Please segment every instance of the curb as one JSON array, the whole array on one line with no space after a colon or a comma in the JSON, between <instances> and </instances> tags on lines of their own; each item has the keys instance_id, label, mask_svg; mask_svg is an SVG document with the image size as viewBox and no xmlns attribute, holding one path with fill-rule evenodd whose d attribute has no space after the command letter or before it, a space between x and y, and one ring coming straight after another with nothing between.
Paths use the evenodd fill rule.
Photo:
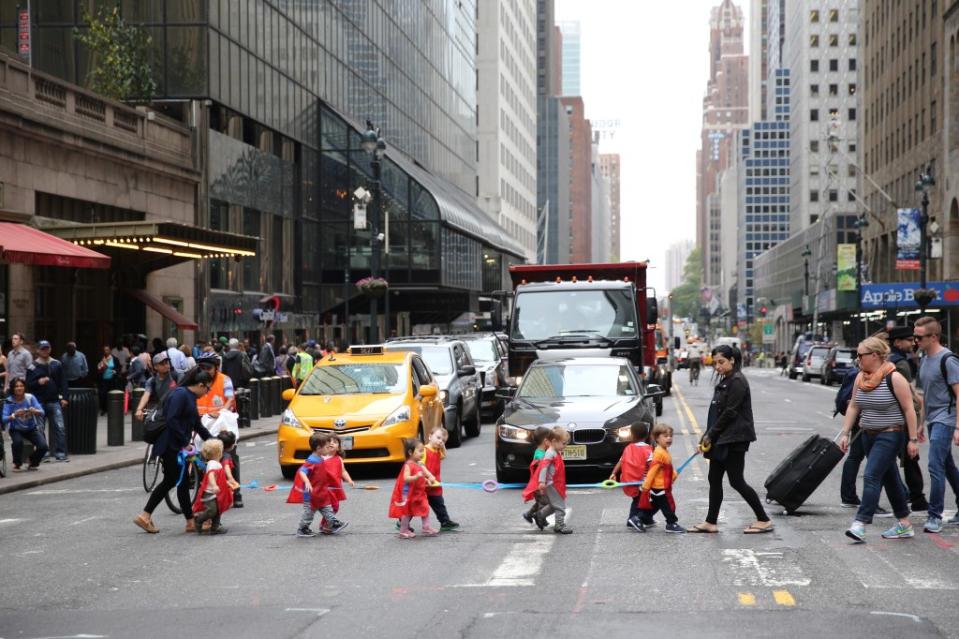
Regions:
<instances>
[{"instance_id":1,"label":"curb","mask_svg":"<svg viewBox=\"0 0 959 639\"><path fill-rule=\"evenodd\" d=\"M141 464L143 460L142 455L135 458L119 460L101 465L76 471L70 471L55 475L47 475L12 486L5 486L0 483L0 495L11 493L36 487L89 475ZM238 442L277 434L275 430L267 430L262 432L252 433L241 433Z\"/></svg>"}]
</instances>

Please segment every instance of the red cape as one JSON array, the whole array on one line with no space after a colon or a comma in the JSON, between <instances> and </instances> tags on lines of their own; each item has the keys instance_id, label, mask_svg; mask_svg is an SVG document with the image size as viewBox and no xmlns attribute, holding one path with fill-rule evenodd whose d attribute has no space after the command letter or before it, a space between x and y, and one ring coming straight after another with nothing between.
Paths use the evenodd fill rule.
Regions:
<instances>
[{"instance_id":1,"label":"red cape","mask_svg":"<svg viewBox=\"0 0 959 639\"><path fill-rule=\"evenodd\" d=\"M323 461L326 469L329 483L329 491L332 505L334 512L338 512L339 503L347 499L345 491L342 484L343 460L339 455L335 455Z\"/></svg>"},{"instance_id":2,"label":"red cape","mask_svg":"<svg viewBox=\"0 0 959 639\"><path fill-rule=\"evenodd\" d=\"M530 480L523 492L524 501L529 501L540 485L538 477L542 464L548 463L552 463L555 467L553 479L553 486L562 498L566 499L566 484L565 463L560 454L558 454L550 460L545 458L531 462L531 475Z\"/></svg>"},{"instance_id":3,"label":"red cape","mask_svg":"<svg viewBox=\"0 0 959 639\"><path fill-rule=\"evenodd\" d=\"M219 512L222 516L233 504L233 490L228 486L225 469L222 468L218 470L213 470L205 472L202 480L193 505L193 512L198 513L205 510L202 499L209 481L212 475L219 489L216 496Z\"/></svg>"},{"instance_id":4,"label":"red cape","mask_svg":"<svg viewBox=\"0 0 959 639\"><path fill-rule=\"evenodd\" d=\"M419 465L412 461L406 461L397 479L392 493L388 516L393 519L404 517L427 517L429 513L429 506L426 493L426 478L422 477L408 484L409 489L405 505L401 506L396 505L403 500L404 475L407 467L413 475L421 472Z\"/></svg>"},{"instance_id":5,"label":"red cape","mask_svg":"<svg viewBox=\"0 0 959 639\"><path fill-rule=\"evenodd\" d=\"M296 474L293 485L286 503L303 503L303 489L304 485L301 471L305 470L309 479L312 489L310 496L310 504L315 511L325 506L331 505L331 498L329 488L329 480L325 463L321 462L312 462L307 460Z\"/></svg>"},{"instance_id":6,"label":"red cape","mask_svg":"<svg viewBox=\"0 0 959 639\"><path fill-rule=\"evenodd\" d=\"M621 460L621 471L619 481L623 483L641 481L645 478L648 468L649 461L653 453L652 447L647 444L636 445L631 443L624 449ZM625 486L621 489L627 496L635 497L640 494L639 486Z\"/></svg>"},{"instance_id":7,"label":"red cape","mask_svg":"<svg viewBox=\"0 0 959 639\"><path fill-rule=\"evenodd\" d=\"M542 458L540 459L531 461L530 468L530 478L526 486L523 491L522 496L525 503L533 499L534 499L536 491L538 487L538 482L539 468Z\"/></svg>"},{"instance_id":8,"label":"red cape","mask_svg":"<svg viewBox=\"0 0 959 639\"><path fill-rule=\"evenodd\" d=\"M425 466L434 476L437 482L441 482L441 464L442 458L440 452L427 447L425 449ZM427 495L443 495L442 486L438 487L427 487Z\"/></svg>"},{"instance_id":9,"label":"red cape","mask_svg":"<svg viewBox=\"0 0 959 639\"><path fill-rule=\"evenodd\" d=\"M656 466L660 466L660 472L663 473L664 481L664 490L670 507L675 513L675 502L673 498L671 490L673 481L673 468L672 464L664 464L657 462L653 462L650 466L650 470ZM652 510L653 508L650 497L650 490L643 489L639 505L641 509Z\"/></svg>"}]
</instances>

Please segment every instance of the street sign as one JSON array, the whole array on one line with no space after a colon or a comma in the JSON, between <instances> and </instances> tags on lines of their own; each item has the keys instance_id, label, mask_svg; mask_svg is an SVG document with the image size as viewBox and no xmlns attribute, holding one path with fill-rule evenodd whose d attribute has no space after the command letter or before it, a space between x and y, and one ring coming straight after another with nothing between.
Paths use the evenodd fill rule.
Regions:
<instances>
[{"instance_id":1,"label":"street sign","mask_svg":"<svg viewBox=\"0 0 959 639\"><path fill-rule=\"evenodd\" d=\"M762 344L771 344L775 343L775 324L769 321L763 322Z\"/></svg>"}]
</instances>

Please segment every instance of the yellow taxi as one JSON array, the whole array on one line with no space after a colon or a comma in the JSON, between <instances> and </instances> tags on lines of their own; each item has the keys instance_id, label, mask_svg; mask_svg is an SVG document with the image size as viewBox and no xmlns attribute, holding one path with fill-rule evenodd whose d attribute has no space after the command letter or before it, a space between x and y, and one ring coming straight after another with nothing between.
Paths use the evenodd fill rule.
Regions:
<instances>
[{"instance_id":1,"label":"yellow taxi","mask_svg":"<svg viewBox=\"0 0 959 639\"><path fill-rule=\"evenodd\" d=\"M345 459L348 464L404 462L402 439L416 437L424 441L433 428L443 424L443 405L438 396L438 387L428 367L418 354L407 352L385 352L382 346L353 346L347 353L332 355L321 360L297 390L289 389L282 394L290 405L283 413L277 439L278 460L284 477L291 479L304 460L310 455L309 438L315 432L336 433L341 439Z\"/></svg>"}]
</instances>

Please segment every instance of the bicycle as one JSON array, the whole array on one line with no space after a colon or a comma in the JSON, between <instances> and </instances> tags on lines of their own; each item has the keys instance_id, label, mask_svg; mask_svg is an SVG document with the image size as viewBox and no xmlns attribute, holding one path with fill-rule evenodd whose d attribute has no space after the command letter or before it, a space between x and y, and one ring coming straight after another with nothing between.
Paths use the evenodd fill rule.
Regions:
<instances>
[{"instance_id":1,"label":"bicycle","mask_svg":"<svg viewBox=\"0 0 959 639\"><path fill-rule=\"evenodd\" d=\"M142 483L146 493L151 493L157 484L161 470L160 458L152 456L152 444L147 444L142 465ZM195 501L202 479L195 464L190 462L183 480L189 482L191 498L191 502ZM175 487L164 496L164 500L171 511L175 514L183 514L175 498L170 495L175 492Z\"/></svg>"},{"instance_id":2,"label":"bicycle","mask_svg":"<svg viewBox=\"0 0 959 639\"><path fill-rule=\"evenodd\" d=\"M690 384L693 385L693 384L698 385L698 380L701 367L699 361L695 361L690 363L689 372L689 376Z\"/></svg>"}]
</instances>

